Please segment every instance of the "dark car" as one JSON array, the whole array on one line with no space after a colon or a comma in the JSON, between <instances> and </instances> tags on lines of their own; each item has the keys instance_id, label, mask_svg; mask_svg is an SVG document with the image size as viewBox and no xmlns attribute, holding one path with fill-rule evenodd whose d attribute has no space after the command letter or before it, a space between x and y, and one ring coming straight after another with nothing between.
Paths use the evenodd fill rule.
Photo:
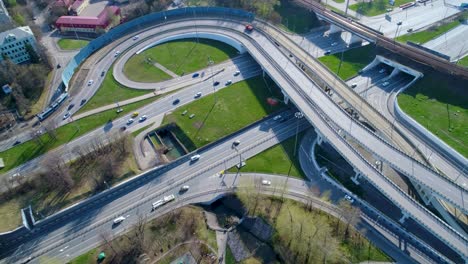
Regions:
<instances>
[{"instance_id":1,"label":"dark car","mask_svg":"<svg viewBox=\"0 0 468 264\"><path fill-rule=\"evenodd\" d=\"M61 68L61 65L59 64L57 64L57 69Z\"/></svg>"},{"instance_id":2,"label":"dark car","mask_svg":"<svg viewBox=\"0 0 468 264\"><path fill-rule=\"evenodd\" d=\"M192 78L197 78L199 75L199 73L194 73L192 76Z\"/></svg>"},{"instance_id":3,"label":"dark car","mask_svg":"<svg viewBox=\"0 0 468 264\"><path fill-rule=\"evenodd\" d=\"M181 101L179 99L175 99L173 102L173 105L175 105L179 103Z\"/></svg>"},{"instance_id":4,"label":"dark car","mask_svg":"<svg viewBox=\"0 0 468 264\"><path fill-rule=\"evenodd\" d=\"M220 82L219 81L215 81L213 85L216 86L220 84Z\"/></svg>"},{"instance_id":5,"label":"dark car","mask_svg":"<svg viewBox=\"0 0 468 264\"><path fill-rule=\"evenodd\" d=\"M128 128L126 126L122 126L120 129L122 131L124 131Z\"/></svg>"},{"instance_id":6,"label":"dark car","mask_svg":"<svg viewBox=\"0 0 468 264\"><path fill-rule=\"evenodd\" d=\"M105 75L105 71L102 71L101 73L101 77L103 77Z\"/></svg>"},{"instance_id":7,"label":"dark car","mask_svg":"<svg viewBox=\"0 0 468 264\"><path fill-rule=\"evenodd\" d=\"M86 103L86 99L82 99L80 103L81 106Z\"/></svg>"},{"instance_id":8,"label":"dark car","mask_svg":"<svg viewBox=\"0 0 468 264\"><path fill-rule=\"evenodd\" d=\"M21 141L15 141L13 145L14 146L21 144Z\"/></svg>"},{"instance_id":9,"label":"dark car","mask_svg":"<svg viewBox=\"0 0 468 264\"><path fill-rule=\"evenodd\" d=\"M71 110L75 105L76 104L71 104L68 106L68 110Z\"/></svg>"},{"instance_id":10,"label":"dark car","mask_svg":"<svg viewBox=\"0 0 468 264\"><path fill-rule=\"evenodd\" d=\"M324 54L327 55L331 54L331 50L327 50Z\"/></svg>"}]
</instances>

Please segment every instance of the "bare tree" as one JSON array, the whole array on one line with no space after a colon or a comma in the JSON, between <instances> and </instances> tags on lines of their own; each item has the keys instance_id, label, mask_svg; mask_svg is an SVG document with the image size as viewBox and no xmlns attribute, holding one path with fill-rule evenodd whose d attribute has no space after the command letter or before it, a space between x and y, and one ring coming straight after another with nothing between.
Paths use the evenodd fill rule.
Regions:
<instances>
[{"instance_id":1,"label":"bare tree","mask_svg":"<svg viewBox=\"0 0 468 264\"><path fill-rule=\"evenodd\" d=\"M65 164L60 155L56 153L49 153L43 162L43 167L47 172L41 175L42 180L46 181L50 188L56 188L62 190L69 191L73 187L74 183L70 173L69 166Z\"/></svg>"},{"instance_id":2,"label":"bare tree","mask_svg":"<svg viewBox=\"0 0 468 264\"><path fill-rule=\"evenodd\" d=\"M346 222L346 226L344 234L344 237L347 238L349 230L349 226L351 225L355 226L359 221L359 216L360 218L361 213L360 209L352 205L348 201L342 200L339 202L339 206L342 211L342 213L343 217Z\"/></svg>"}]
</instances>

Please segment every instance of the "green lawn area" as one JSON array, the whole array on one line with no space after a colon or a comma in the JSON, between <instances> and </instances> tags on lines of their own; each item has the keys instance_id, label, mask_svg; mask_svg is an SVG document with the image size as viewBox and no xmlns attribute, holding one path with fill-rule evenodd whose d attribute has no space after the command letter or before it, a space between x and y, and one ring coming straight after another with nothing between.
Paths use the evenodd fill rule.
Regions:
<instances>
[{"instance_id":1,"label":"green lawn area","mask_svg":"<svg viewBox=\"0 0 468 264\"><path fill-rule=\"evenodd\" d=\"M465 88L466 82L461 81L457 83L453 83L447 76L443 79L434 74L426 74L422 79L417 82L398 96L398 101L399 105L403 110L420 124L426 128L465 157L468 157L468 94Z\"/></svg>"},{"instance_id":2,"label":"green lawn area","mask_svg":"<svg viewBox=\"0 0 468 264\"><path fill-rule=\"evenodd\" d=\"M117 82L114 78L112 74L112 68L106 73L105 78L97 92L93 95L89 101L77 112L82 113L99 107L111 104L129 99L147 94L153 92L150 90L144 90L132 89L124 86Z\"/></svg>"},{"instance_id":3,"label":"green lawn area","mask_svg":"<svg viewBox=\"0 0 468 264\"><path fill-rule=\"evenodd\" d=\"M114 109L80 119L76 121L56 129L56 139L51 138L47 133L43 134L40 138L43 144L36 143L34 140L31 140L2 152L0 152L0 157L4 158L5 166L1 171L3 173L32 159L68 142L80 136L105 124L106 122L111 121L127 114L157 99L154 97L131 104L125 106L123 112L117 114Z\"/></svg>"},{"instance_id":4,"label":"green lawn area","mask_svg":"<svg viewBox=\"0 0 468 264\"><path fill-rule=\"evenodd\" d=\"M319 58L319 62L320 61L332 71L335 72L338 76L344 80L346 80L354 76L363 68L373 60L376 54L376 49L374 45L369 44L361 47L352 49L344 52L343 56L343 60L340 70L339 67L341 57L341 53L334 54L325 56Z\"/></svg>"},{"instance_id":5,"label":"green lawn area","mask_svg":"<svg viewBox=\"0 0 468 264\"><path fill-rule=\"evenodd\" d=\"M64 50L73 50L80 49L87 45L89 42L89 40L85 40L69 39L60 39L57 43L60 48Z\"/></svg>"},{"instance_id":6,"label":"green lawn area","mask_svg":"<svg viewBox=\"0 0 468 264\"><path fill-rule=\"evenodd\" d=\"M226 248L225 259L225 264L236 264L236 262L234 257L231 251L229 246L227 244Z\"/></svg>"},{"instance_id":7,"label":"green lawn area","mask_svg":"<svg viewBox=\"0 0 468 264\"><path fill-rule=\"evenodd\" d=\"M333 0L334 2L339 3L343 3L346 1L344 0Z\"/></svg>"},{"instance_id":8,"label":"green lawn area","mask_svg":"<svg viewBox=\"0 0 468 264\"><path fill-rule=\"evenodd\" d=\"M460 59L457 63L459 65L466 67L468 67L468 56L463 57L465 58Z\"/></svg>"},{"instance_id":9,"label":"green lawn area","mask_svg":"<svg viewBox=\"0 0 468 264\"><path fill-rule=\"evenodd\" d=\"M126 64L124 68L125 75L135 81L140 81L151 82L165 80L167 76L163 78L157 74L153 67L146 62L148 58L152 61L160 64L176 74L181 75L193 72L207 67L209 58L217 64L222 62L239 54L236 49L224 43L217 41L205 39L199 39L198 43L196 39L186 39L173 41L159 45L147 50L140 54L132 57Z\"/></svg>"},{"instance_id":10,"label":"green lawn area","mask_svg":"<svg viewBox=\"0 0 468 264\"><path fill-rule=\"evenodd\" d=\"M412 2L412 0L395 0L395 2L394 6L389 5L387 0L383 0L372 0L374 1L357 3L349 6L349 9L366 16L374 16L379 15L385 13L387 8L397 8L401 5L407 3Z\"/></svg>"},{"instance_id":11,"label":"green lawn area","mask_svg":"<svg viewBox=\"0 0 468 264\"><path fill-rule=\"evenodd\" d=\"M227 88L222 89L215 93L201 98L189 104L176 109L172 114L168 115L164 118L163 124L176 123L179 129L173 131L189 151L193 150L234 132L258 120L267 115L284 107L282 103L272 106L267 103L267 98L271 97L275 98L282 99L282 95L280 91L270 79L267 85L262 77L256 77L240 82L236 83ZM189 119L190 114L195 114L195 118ZM186 115L181 114L186 110L188 111Z\"/></svg>"},{"instance_id":12,"label":"green lawn area","mask_svg":"<svg viewBox=\"0 0 468 264\"><path fill-rule=\"evenodd\" d=\"M421 44L425 43L445 33L459 25L460 25L460 21L456 20L455 21L447 23L443 25L436 27L432 27L428 29L423 31L405 35L397 37L398 41L406 43L408 41L410 41Z\"/></svg>"},{"instance_id":13,"label":"green lawn area","mask_svg":"<svg viewBox=\"0 0 468 264\"><path fill-rule=\"evenodd\" d=\"M264 173L285 175L289 175L293 177L305 179L306 177L300 166L298 157L299 147L296 150L296 156L294 156L295 135L279 144L272 147L247 160L245 166L241 168L240 172L249 172ZM298 146L304 133L304 132L298 133ZM231 172L238 172L237 166L228 170Z\"/></svg>"},{"instance_id":14,"label":"green lawn area","mask_svg":"<svg viewBox=\"0 0 468 264\"><path fill-rule=\"evenodd\" d=\"M281 18L281 25L287 30L301 34L307 32L314 27L319 26L318 20L315 14L297 5L292 4L291 1L281 0L280 5L274 7L274 10L280 14Z\"/></svg>"}]
</instances>

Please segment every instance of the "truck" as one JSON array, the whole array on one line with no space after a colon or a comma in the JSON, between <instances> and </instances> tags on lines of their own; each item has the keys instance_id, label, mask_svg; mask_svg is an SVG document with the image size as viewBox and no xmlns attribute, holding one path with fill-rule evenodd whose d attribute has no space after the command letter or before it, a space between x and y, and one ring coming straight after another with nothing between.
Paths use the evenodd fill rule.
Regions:
<instances>
[{"instance_id":1,"label":"truck","mask_svg":"<svg viewBox=\"0 0 468 264\"><path fill-rule=\"evenodd\" d=\"M172 194L167 196L166 196L159 200L153 203L152 206L153 210L157 209L157 208L162 206L174 200L175 200L175 198L174 194Z\"/></svg>"}]
</instances>

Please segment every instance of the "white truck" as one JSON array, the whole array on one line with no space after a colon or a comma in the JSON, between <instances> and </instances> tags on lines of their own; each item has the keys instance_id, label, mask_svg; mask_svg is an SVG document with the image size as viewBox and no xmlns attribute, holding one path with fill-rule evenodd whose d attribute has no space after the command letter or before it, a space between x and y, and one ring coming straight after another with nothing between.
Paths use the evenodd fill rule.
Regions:
<instances>
[{"instance_id":1,"label":"white truck","mask_svg":"<svg viewBox=\"0 0 468 264\"><path fill-rule=\"evenodd\" d=\"M174 200L175 200L175 198L174 194L172 194L167 196L166 196L159 200L153 203L153 210L154 210L161 206Z\"/></svg>"}]
</instances>

